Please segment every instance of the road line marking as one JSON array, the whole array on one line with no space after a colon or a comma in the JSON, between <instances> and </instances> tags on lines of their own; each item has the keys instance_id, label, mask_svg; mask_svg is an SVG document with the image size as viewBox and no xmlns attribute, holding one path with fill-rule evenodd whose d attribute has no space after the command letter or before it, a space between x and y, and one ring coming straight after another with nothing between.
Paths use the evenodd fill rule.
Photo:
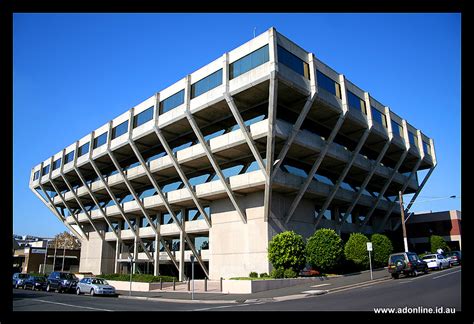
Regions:
<instances>
[{"instance_id":1,"label":"road line marking","mask_svg":"<svg viewBox=\"0 0 474 324\"><path fill-rule=\"evenodd\" d=\"M462 270L457 270L459 271L456 271L445 274L431 278L434 279L432 280L436 279L449 275L460 272Z\"/></svg>"},{"instance_id":2,"label":"road line marking","mask_svg":"<svg viewBox=\"0 0 474 324\"><path fill-rule=\"evenodd\" d=\"M331 285L330 283L326 283L317 285L310 286L313 288L320 287L324 286Z\"/></svg>"},{"instance_id":3,"label":"road line marking","mask_svg":"<svg viewBox=\"0 0 474 324\"><path fill-rule=\"evenodd\" d=\"M95 310L103 311L107 311L111 312L114 310L102 309L97 308L82 306L74 305L70 304L62 303L55 302L42 300L40 299L36 299L36 301L47 303L55 304L60 305L73 307L80 308Z\"/></svg>"}]
</instances>

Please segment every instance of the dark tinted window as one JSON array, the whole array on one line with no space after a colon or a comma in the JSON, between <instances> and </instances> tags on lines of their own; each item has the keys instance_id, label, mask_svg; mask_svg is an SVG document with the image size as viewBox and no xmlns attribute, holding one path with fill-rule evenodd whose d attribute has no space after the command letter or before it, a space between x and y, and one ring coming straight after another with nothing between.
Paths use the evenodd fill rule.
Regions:
<instances>
[{"instance_id":1,"label":"dark tinted window","mask_svg":"<svg viewBox=\"0 0 474 324\"><path fill-rule=\"evenodd\" d=\"M278 45L278 62L283 64L301 75L309 79L309 64L304 61L284 48Z\"/></svg>"},{"instance_id":2,"label":"dark tinted window","mask_svg":"<svg viewBox=\"0 0 474 324\"><path fill-rule=\"evenodd\" d=\"M61 158L60 158L56 160L55 160L52 165L52 169L55 170L59 168L61 164Z\"/></svg>"},{"instance_id":3,"label":"dark tinted window","mask_svg":"<svg viewBox=\"0 0 474 324\"><path fill-rule=\"evenodd\" d=\"M356 95L351 92L352 91L347 91L347 98L349 106L349 108L358 109L362 111L366 116L367 114L367 109L366 111L365 101Z\"/></svg>"},{"instance_id":4,"label":"dark tinted window","mask_svg":"<svg viewBox=\"0 0 474 324\"><path fill-rule=\"evenodd\" d=\"M404 262L405 260L405 258L403 254L398 254L396 255L392 255L390 258L390 263L395 263L400 260L400 261Z\"/></svg>"},{"instance_id":5,"label":"dark tinted window","mask_svg":"<svg viewBox=\"0 0 474 324\"><path fill-rule=\"evenodd\" d=\"M34 174L34 176L33 180L37 180L39 177L40 171L36 171Z\"/></svg>"},{"instance_id":6,"label":"dark tinted window","mask_svg":"<svg viewBox=\"0 0 474 324\"><path fill-rule=\"evenodd\" d=\"M418 143L417 142L416 137L412 132L408 131L409 143L414 146L418 147Z\"/></svg>"},{"instance_id":7,"label":"dark tinted window","mask_svg":"<svg viewBox=\"0 0 474 324\"><path fill-rule=\"evenodd\" d=\"M269 59L268 44L249 54L230 64L229 69L229 74L230 72L229 78L232 79L261 65L268 61Z\"/></svg>"},{"instance_id":8,"label":"dark tinted window","mask_svg":"<svg viewBox=\"0 0 474 324\"><path fill-rule=\"evenodd\" d=\"M394 135L396 135L402 138L403 130L402 126L398 124L398 123L393 120L391 120L392 127L392 131Z\"/></svg>"},{"instance_id":9,"label":"dark tinted window","mask_svg":"<svg viewBox=\"0 0 474 324\"><path fill-rule=\"evenodd\" d=\"M64 158L65 160L64 159L64 164L66 164L73 161L74 157L74 151L69 152L71 153L66 154Z\"/></svg>"},{"instance_id":10,"label":"dark tinted window","mask_svg":"<svg viewBox=\"0 0 474 324\"><path fill-rule=\"evenodd\" d=\"M184 103L184 89L160 102L160 114L162 114Z\"/></svg>"},{"instance_id":11,"label":"dark tinted window","mask_svg":"<svg viewBox=\"0 0 474 324\"><path fill-rule=\"evenodd\" d=\"M114 139L126 133L127 133L128 129L128 120L120 124L112 129L112 139Z\"/></svg>"},{"instance_id":12,"label":"dark tinted window","mask_svg":"<svg viewBox=\"0 0 474 324\"><path fill-rule=\"evenodd\" d=\"M50 166L48 165L44 167L43 168L41 174L43 176L49 173L49 170Z\"/></svg>"},{"instance_id":13,"label":"dark tinted window","mask_svg":"<svg viewBox=\"0 0 474 324\"><path fill-rule=\"evenodd\" d=\"M83 145L78 148L78 157L79 157L89 152L89 142L87 142L87 143Z\"/></svg>"},{"instance_id":14,"label":"dark tinted window","mask_svg":"<svg viewBox=\"0 0 474 324\"><path fill-rule=\"evenodd\" d=\"M93 143L93 147L94 149L103 145L107 142L107 136L108 132L105 132L99 136L94 138Z\"/></svg>"},{"instance_id":15,"label":"dark tinted window","mask_svg":"<svg viewBox=\"0 0 474 324\"><path fill-rule=\"evenodd\" d=\"M317 79L318 87L319 87L329 92L337 97L341 99L340 88L340 84L330 78L318 70L317 71Z\"/></svg>"},{"instance_id":16,"label":"dark tinted window","mask_svg":"<svg viewBox=\"0 0 474 324\"><path fill-rule=\"evenodd\" d=\"M384 127L388 127L387 126L386 116L381 112L375 108L371 106L372 117L374 121L384 126Z\"/></svg>"},{"instance_id":17,"label":"dark tinted window","mask_svg":"<svg viewBox=\"0 0 474 324\"><path fill-rule=\"evenodd\" d=\"M430 144L429 144L424 141L423 142L423 149L425 154L430 155L431 155L431 149Z\"/></svg>"},{"instance_id":18,"label":"dark tinted window","mask_svg":"<svg viewBox=\"0 0 474 324\"><path fill-rule=\"evenodd\" d=\"M202 94L207 92L212 89L222 84L222 69L221 69L217 71L195 83L191 85L191 99L196 97Z\"/></svg>"},{"instance_id":19,"label":"dark tinted window","mask_svg":"<svg viewBox=\"0 0 474 324\"><path fill-rule=\"evenodd\" d=\"M153 119L153 109L154 107L152 106L145 110L134 116L133 121L133 128L135 128Z\"/></svg>"}]
</instances>

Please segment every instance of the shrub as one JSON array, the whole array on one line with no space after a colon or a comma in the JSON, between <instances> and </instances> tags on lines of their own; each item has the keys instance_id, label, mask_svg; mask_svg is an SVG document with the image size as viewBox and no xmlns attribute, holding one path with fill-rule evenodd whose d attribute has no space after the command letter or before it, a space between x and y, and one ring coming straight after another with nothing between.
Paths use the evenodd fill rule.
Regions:
<instances>
[{"instance_id":1,"label":"shrub","mask_svg":"<svg viewBox=\"0 0 474 324\"><path fill-rule=\"evenodd\" d=\"M258 276L257 272L250 272L249 277L252 278L258 278Z\"/></svg>"},{"instance_id":2,"label":"shrub","mask_svg":"<svg viewBox=\"0 0 474 324\"><path fill-rule=\"evenodd\" d=\"M382 267L387 265L388 260L389 256L393 253L393 246L391 241L386 235L380 234L373 234L371 237L371 241L373 245L373 255L372 253L373 259L374 267Z\"/></svg>"},{"instance_id":3,"label":"shrub","mask_svg":"<svg viewBox=\"0 0 474 324\"><path fill-rule=\"evenodd\" d=\"M149 274L133 274L132 277L132 281L137 282L149 282L147 283L155 282L159 282L161 277L163 282L173 282L173 277L176 281L176 278L171 276L156 276ZM96 276L107 280L128 281L130 280L130 274L103 274L105 275Z\"/></svg>"},{"instance_id":4,"label":"shrub","mask_svg":"<svg viewBox=\"0 0 474 324\"><path fill-rule=\"evenodd\" d=\"M295 278L297 277L297 273L291 268L284 270L284 278Z\"/></svg>"},{"instance_id":5,"label":"shrub","mask_svg":"<svg viewBox=\"0 0 474 324\"><path fill-rule=\"evenodd\" d=\"M341 238L333 229L324 229L324 228L316 231L307 241L305 253L307 262L313 267L325 272L329 271L335 268L341 260L343 253L343 247Z\"/></svg>"},{"instance_id":6,"label":"shrub","mask_svg":"<svg viewBox=\"0 0 474 324\"><path fill-rule=\"evenodd\" d=\"M274 268L280 268L287 269L292 268L298 271L305 266L305 243L303 237L292 231L286 231L279 234L275 235L269 243L268 253L268 257Z\"/></svg>"},{"instance_id":7,"label":"shrub","mask_svg":"<svg viewBox=\"0 0 474 324\"><path fill-rule=\"evenodd\" d=\"M440 247L444 252L450 251L450 250L447 244L444 239L440 236L436 235L432 235L430 238L431 250L432 253L437 253L437 251Z\"/></svg>"},{"instance_id":8,"label":"shrub","mask_svg":"<svg viewBox=\"0 0 474 324\"><path fill-rule=\"evenodd\" d=\"M345 245L344 250L344 254L347 260L353 261L356 266L360 269L368 269L369 265L369 261L367 247L366 243L369 242L368 238L364 235L360 233L352 233L349 238Z\"/></svg>"},{"instance_id":9,"label":"shrub","mask_svg":"<svg viewBox=\"0 0 474 324\"><path fill-rule=\"evenodd\" d=\"M266 273L260 273L259 277L260 275L260 278L267 278L270 276Z\"/></svg>"},{"instance_id":10,"label":"shrub","mask_svg":"<svg viewBox=\"0 0 474 324\"><path fill-rule=\"evenodd\" d=\"M271 272L270 276L273 278L277 279L278 278L284 278L284 269L280 267L281 268L274 268Z\"/></svg>"}]
</instances>

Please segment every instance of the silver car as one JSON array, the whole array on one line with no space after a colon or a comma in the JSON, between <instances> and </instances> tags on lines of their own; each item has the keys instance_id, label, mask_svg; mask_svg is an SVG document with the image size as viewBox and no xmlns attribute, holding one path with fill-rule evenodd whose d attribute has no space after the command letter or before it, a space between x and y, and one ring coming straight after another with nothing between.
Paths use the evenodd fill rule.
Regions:
<instances>
[{"instance_id":1,"label":"silver car","mask_svg":"<svg viewBox=\"0 0 474 324\"><path fill-rule=\"evenodd\" d=\"M83 293L90 293L91 296L98 295L116 295L115 287L109 285L105 279L92 277L86 277L81 279L77 285L76 292L77 296Z\"/></svg>"}]
</instances>

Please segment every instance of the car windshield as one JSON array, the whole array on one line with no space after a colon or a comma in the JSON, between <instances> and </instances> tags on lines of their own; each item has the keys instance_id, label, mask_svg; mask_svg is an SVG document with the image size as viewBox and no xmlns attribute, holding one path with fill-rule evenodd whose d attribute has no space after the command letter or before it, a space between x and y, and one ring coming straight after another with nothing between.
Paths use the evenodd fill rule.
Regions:
<instances>
[{"instance_id":1,"label":"car windshield","mask_svg":"<svg viewBox=\"0 0 474 324\"><path fill-rule=\"evenodd\" d=\"M104 279L98 278L94 278L96 279L92 279L92 284L104 285L108 285L108 282Z\"/></svg>"},{"instance_id":2,"label":"car windshield","mask_svg":"<svg viewBox=\"0 0 474 324\"><path fill-rule=\"evenodd\" d=\"M400 261L404 262L405 261L404 256L405 255L400 254L398 255L392 255L390 258L390 263L397 263L395 262Z\"/></svg>"},{"instance_id":3,"label":"car windshield","mask_svg":"<svg viewBox=\"0 0 474 324\"><path fill-rule=\"evenodd\" d=\"M27 274L21 274L21 272L18 276L18 278L25 279L23 278L27 278L30 276Z\"/></svg>"},{"instance_id":4,"label":"car windshield","mask_svg":"<svg viewBox=\"0 0 474 324\"><path fill-rule=\"evenodd\" d=\"M61 279L76 279L75 275L70 273L61 273L60 276Z\"/></svg>"},{"instance_id":5,"label":"car windshield","mask_svg":"<svg viewBox=\"0 0 474 324\"><path fill-rule=\"evenodd\" d=\"M435 255L427 255L422 258L423 260L432 259L436 258Z\"/></svg>"},{"instance_id":6,"label":"car windshield","mask_svg":"<svg viewBox=\"0 0 474 324\"><path fill-rule=\"evenodd\" d=\"M45 282L46 280L44 277L40 276L37 276L33 277L34 280L38 282Z\"/></svg>"}]
</instances>

